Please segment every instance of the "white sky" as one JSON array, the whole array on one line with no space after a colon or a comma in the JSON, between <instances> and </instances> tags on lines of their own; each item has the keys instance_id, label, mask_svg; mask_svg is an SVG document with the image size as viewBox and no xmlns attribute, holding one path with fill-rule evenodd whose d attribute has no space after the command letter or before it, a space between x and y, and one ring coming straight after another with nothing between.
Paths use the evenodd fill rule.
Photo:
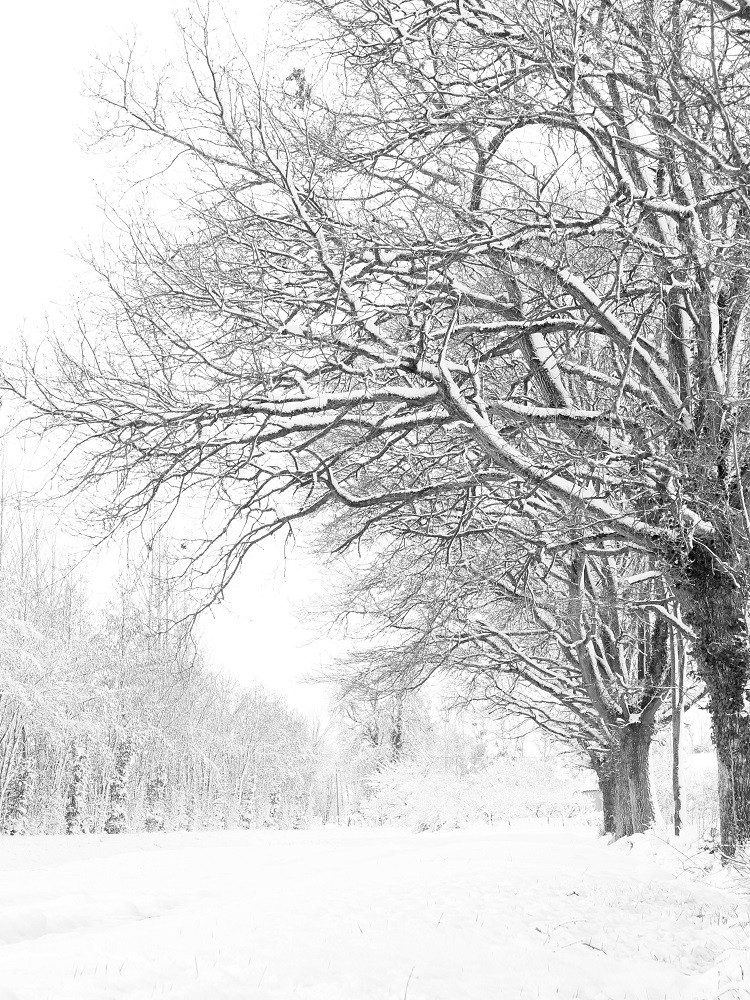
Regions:
<instances>
[{"instance_id":1,"label":"white sky","mask_svg":"<svg viewBox=\"0 0 750 1000\"><path fill-rule=\"evenodd\" d=\"M95 54L106 54L116 48L118 36L130 35L133 26L154 51L168 56L175 4L170 0L129 0L119 3L85 0L44 0L36 3L6 5L0 37L0 91L2 95L3 154L0 158L0 190L3 194L0 290L2 325L0 344L7 344L20 328L31 333L64 303L82 268L75 259L76 246L97 241L102 228L97 187L107 187L106 164L101 156L86 153L78 144L91 110L82 93L84 75ZM211 664L249 682L254 679L285 694L295 706L316 714L323 712L328 696L319 686L302 685L298 678L314 669L330 655L331 643L313 641L297 619L294 608L317 602L323 580L299 553L284 566L280 545L272 545L249 561L225 604L203 626ZM265 35L267 0L244 0L232 21L239 33L259 42Z\"/></svg>"}]
</instances>

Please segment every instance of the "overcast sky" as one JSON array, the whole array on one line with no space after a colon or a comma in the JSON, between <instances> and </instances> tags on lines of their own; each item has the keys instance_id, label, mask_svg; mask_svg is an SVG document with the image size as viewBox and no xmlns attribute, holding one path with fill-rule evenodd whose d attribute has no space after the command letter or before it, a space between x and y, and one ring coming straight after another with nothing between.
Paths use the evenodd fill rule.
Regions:
<instances>
[{"instance_id":1,"label":"overcast sky","mask_svg":"<svg viewBox=\"0 0 750 1000\"><path fill-rule=\"evenodd\" d=\"M75 259L76 247L99 239L102 229L98 189L108 187L107 165L100 155L87 153L80 145L91 110L83 93L83 78L95 55L113 51L119 37L130 35L134 26L153 51L168 54L175 6L171 0L129 0L119 3L76 0L12 3L4 11L0 50L0 85L2 89L4 151L0 161L0 189L3 193L1 293L4 344L21 328L32 334L65 303L82 269ZM250 560L224 606L203 624L212 664L248 681L254 679L285 694L296 706L316 713L321 712L328 696L319 688L300 685L299 678L330 655L330 643L313 641L297 620L296 608L319 601L322 580L314 568L298 554L285 564L278 544ZM259 44L265 36L267 17L264 0L246 0L232 19L241 34Z\"/></svg>"}]
</instances>

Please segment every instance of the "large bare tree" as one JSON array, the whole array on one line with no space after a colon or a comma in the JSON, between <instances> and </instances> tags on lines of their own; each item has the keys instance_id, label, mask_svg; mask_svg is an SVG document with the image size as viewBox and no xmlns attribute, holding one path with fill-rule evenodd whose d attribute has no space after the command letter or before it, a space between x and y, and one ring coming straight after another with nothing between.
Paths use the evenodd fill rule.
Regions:
<instances>
[{"instance_id":1,"label":"large bare tree","mask_svg":"<svg viewBox=\"0 0 750 1000\"><path fill-rule=\"evenodd\" d=\"M540 565L528 548L513 548L505 538L495 547L484 538L465 538L450 563L438 560L428 544L411 536L406 544L379 545L367 568L355 563L317 613L324 624L355 622L350 651L329 673L345 690L373 695L409 692L439 677L450 677L460 700L482 705L492 713L523 718L555 738L595 770L604 801L607 830L623 837L653 827L657 817L650 762L652 738L669 719L674 645L684 641L686 630L658 572L646 569L630 556L594 556L581 548L562 552L554 564ZM692 684L687 701L693 704L701 689ZM344 537L352 528L337 526Z\"/></svg>"},{"instance_id":2,"label":"large bare tree","mask_svg":"<svg viewBox=\"0 0 750 1000\"><path fill-rule=\"evenodd\" d=\"M722 841L727 849L750 836L750 638L747 616L750 521L746 504L748 396L747 305L750 220L750 84L744 7L694 0L541 0L533 4L485 0L308 0L300 5L310 45L274 80L258 81L239 48L222 56L205 21L187 27L183 70L148 81L130 51L104 68L97 91L101 137L143 152L128 160L131 170L163 168L183 206L179 224L160 227L142 213L101 268L109 288L109 308L83 321L82 342L58 347L53 364L28 359L24 376L7 379L47 424L70 434L82 480L97 489L106 524L162 515L192 495L213 506L204 535L185 554L220 573L215 586L224 587L254 541L335 504L371 509L370 529L399 522L417 532L437 513L459 512L459 535L476 529L525 536L549 564L558 548L623 547L657 561L679 598L709 696L720 769Z\"/></svg>"}]
</instances>

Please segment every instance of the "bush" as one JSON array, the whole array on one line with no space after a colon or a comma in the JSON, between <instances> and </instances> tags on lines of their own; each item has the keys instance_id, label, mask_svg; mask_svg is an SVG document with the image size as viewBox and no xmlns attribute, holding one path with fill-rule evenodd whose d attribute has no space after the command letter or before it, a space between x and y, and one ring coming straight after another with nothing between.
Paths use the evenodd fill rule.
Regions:
<instances>
[{"instance_id":1,"label":"bush","mask_svg":"<svg viewBox=\"0 0 750 1000\"><path fill-rule=\"evenodd\" d=\"M436 830L444 827L455 828L477 823L495 824L530 818L563 819L587 813L591 808L578 788L573 775L558 764L525 757L498 757L471 773L461 774L446 768L442 762L426 759L425 755L411 754L398 763L384 768L368 780L369 792L358 808L366 825L394 824L412 826L420 830Z\"/></svg>"}]
</instances>

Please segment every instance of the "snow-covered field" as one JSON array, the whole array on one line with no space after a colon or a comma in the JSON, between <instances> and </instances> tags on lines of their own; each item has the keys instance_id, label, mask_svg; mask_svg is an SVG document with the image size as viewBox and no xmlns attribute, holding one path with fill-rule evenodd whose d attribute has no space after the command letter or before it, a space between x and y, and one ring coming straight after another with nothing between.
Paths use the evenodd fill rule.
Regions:
<instances>
[{"instance_id":1,"label":"snow-covered field","mask_svg":"<svg viewBox=\"0 0 750 1000\"><path fill-rule=\"evenodd\" d=\"M750 997L750 920L748 900L687 865L681 853L649 836L609 847L588 830L540 826L414 834L406 831L331 828L294 832L243 832L3 839L0 843L0 1000L45 1000L172 997L176 1000L313 1000L508 1000L542 998L677 1000Z\"/></svg>"}]
</instances>

